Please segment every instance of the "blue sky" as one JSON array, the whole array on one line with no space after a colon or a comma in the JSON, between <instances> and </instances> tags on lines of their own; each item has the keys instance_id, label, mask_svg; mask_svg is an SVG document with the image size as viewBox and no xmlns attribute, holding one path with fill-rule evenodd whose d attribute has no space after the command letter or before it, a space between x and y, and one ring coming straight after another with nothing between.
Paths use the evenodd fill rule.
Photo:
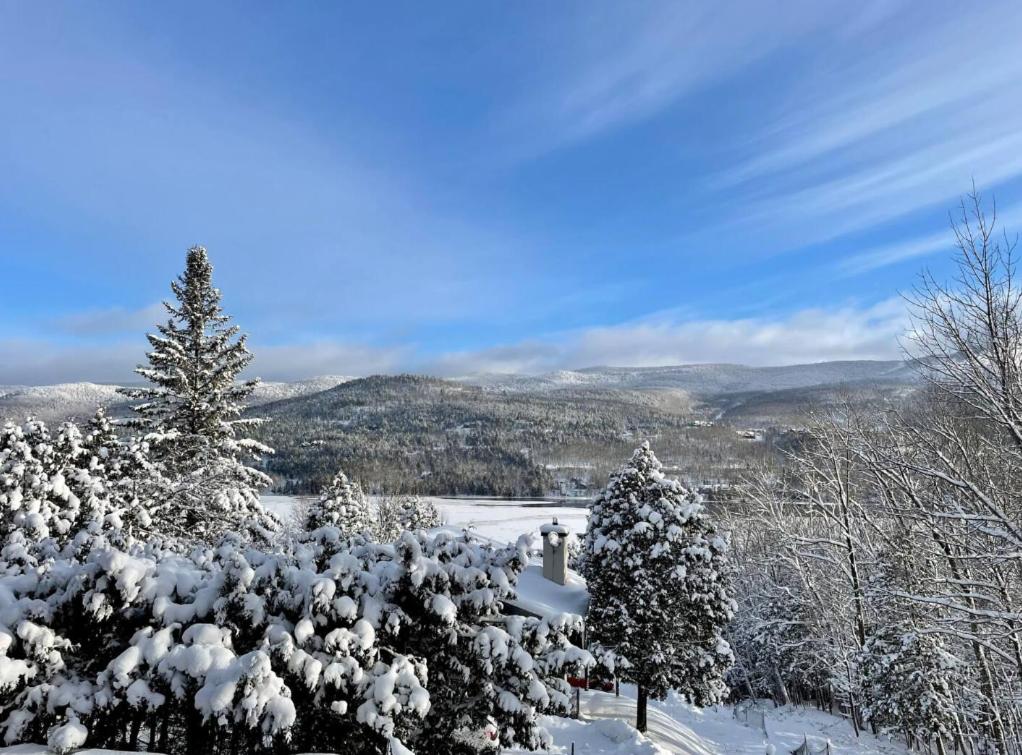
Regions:
<instances>
[{"instance_id":1,"label":"blue sky","mask_svg":"<svg viewBox=\"0 0 1022 755\"><path fill-rule=\"evenodd\" d=\"M1022 8L1018 3L762 1L741 3L225 3L11 2L0 5L0 254L0 383L128 380L188 245L208 246L229 312L251 337L258 373L269 379L411 370L442 374L725 361L759 364L896 356L906 316L898 293L909 289L922 266L947 276L951 249L947 214L973 182L996 199L1006 228L1022 227L1022 57L1017 50Z\"/></svg>"}]
</instances>

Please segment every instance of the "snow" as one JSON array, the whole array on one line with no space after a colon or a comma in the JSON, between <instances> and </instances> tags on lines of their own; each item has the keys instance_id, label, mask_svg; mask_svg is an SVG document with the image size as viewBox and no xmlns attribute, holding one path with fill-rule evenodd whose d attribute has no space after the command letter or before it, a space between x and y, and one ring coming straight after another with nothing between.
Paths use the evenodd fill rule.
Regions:
<instances>
[{"instance_id":1,"label":"snow","mask_svg":"<svg viewBox=\"0 0 1022 755\"><path fill-rule=\"evenodd\" d=\"M558 501L546 501L488 498L464 499L460 498L422 497L437 507L447 528L458 533L467 529L482 539L502 544L515 543L521 534L538 535L542 526L551 524L553 517L575 535L580 536L584 533L589 511L586 505L565 506ZM302 510L304 503L300 498L286 495L261 495L260 501L265 509L274 514L286 524L294 522L295 513Z\"/></svg>"},{"instance_id":2,"label":"snow","mask_svg":"<svg viewBox=\"0 0 1022 755\"><path fill-rule=\"evenodd\" d=\"M52 730L48 739L49 748L58 753L66 753L82 746L88 738L88 730L77 721L72 720Z\"/></svg>"},{"instance_id":3,"label":"snow","mask_svg":"<svg viewBox=\"0 0 1022 755\"><path fill-rule=\"evenodd\" d=\"M545 619L563 613L585 615L588 599L585 580L574 571L569 570L566 585L560 585L543 577L541 561L534 560L519 577L516 590L518 598L514 601L507 601Z\"/></svg>"},{"instance_id":4,"label":"snow","mask_svg":"<svg viewBox=\"0 0 1022 755\"><path fill-rule=\"evenodd\" d=\"M550 748L539 752L548 753L567 754L572 752L572 743L578 755L671 755L670 751L657 745L643 736L622 721L604 720L590 722L561 718L543 717L543 726L552 734L553 744ZM507 755L526 755L527 750L514 749L502 751Z\"/></svg>"},{"instance_id":5,"label":"snow","mask_svg":"<svg viewBox=\"0 0 1022 755\"><path fill-rule=\"evenodd\" d=\"M448 526L457 530L468 529L484 538L503 543L515 543L521 534L538 535L541 527L548 524L556 517L559 523L577 535L584 533L588 516L588 506L566 506L553 502L500 499L469 499L433 497L428 499L440 510L442 521Z\"/></svg>"},{"instance_id":6,"label":"snow","mask_svg":"<svg viewBox=\"0 0 1022 755\"><path fill-rule=\"evenodd\" d=\"M300 510L300 504L299 499L291 496L277 495L260 495L260 502L265 509L276 516L286 525L295 523L295 513Z\"/></svg>"},{"instance_id":7,"label":"snow","mask_svg":"<svg viewBox=\"0 0 1022 755\"><path fill-rule=\"evenodd\" d=\"M905 746L862 732L858 738L847 720L813 708L776 707L765 701L761 704L766 716L768 738L764 739L763 732L734 720L732 705L701 709L690 706L673 694L663 701L649 701L648 720L648 738L663 749L648 752L667 752L679 755L763 755L770 744L779 752L791 752L807 738L814 751L830 741L833 755L908 755ZM590 721L613 720L635 723L635 687L622 684L620 698L611 693L588 691L581 692L582 718ZM551 748L551 752L570 752L571 739L563 739L560 734L563 730L544 721L561 750ZM576 738L576 751L591 752L578 744ZM618 752L611 748L592 752Z\"/></svg>"}]
</instances>

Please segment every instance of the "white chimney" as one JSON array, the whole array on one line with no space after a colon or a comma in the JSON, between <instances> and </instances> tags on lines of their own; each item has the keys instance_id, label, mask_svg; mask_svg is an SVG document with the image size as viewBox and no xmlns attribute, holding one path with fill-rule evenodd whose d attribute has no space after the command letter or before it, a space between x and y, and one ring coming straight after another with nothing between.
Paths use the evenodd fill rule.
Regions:
<instances>
[{"instance_id":1,"label":"white chimney","mask_svg":"<svg viewBox=\"0 0 1022 755\"><path fill-rule=\"evenodd\" d=\"M543 577L563 586L567 580L567 546L566 537L569 533L568 527L559 524L557 519L553 518L552 524L543 525L540 529L543 540Z\"/></svg>"}]
</instances>

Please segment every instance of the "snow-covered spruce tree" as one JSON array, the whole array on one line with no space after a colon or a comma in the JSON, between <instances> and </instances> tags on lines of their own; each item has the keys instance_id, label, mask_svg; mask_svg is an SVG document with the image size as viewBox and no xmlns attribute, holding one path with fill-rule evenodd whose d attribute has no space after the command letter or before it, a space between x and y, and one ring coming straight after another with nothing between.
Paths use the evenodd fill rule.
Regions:
<instances>
[{"instance_id":1,"label":"snow-covered spruce tree","mask_svg":"<svg viewBox=\"0 0 1022 755\"><path fill-rule=\"evenodd\" d=\"M715 532L701 504L675 480L666 479L647 441L635 451L629 463L611 477L608 486L592 505L581 561L591 597L587 619L588 637L598 653L608 649L624 661L618 676L639 686L638 729L645 731L647 696L662 699L672 688L698 706L719 702L727 691L724 678L734 656L722 633L734 613L725 538Z\"/></svg>"},{"instance_id":2,"label":"snow-covered spruce tree","mask_svg":"<svg viewBox=\"0 0 1022 755\"><path fill-rule=\"evenodd\" d=\"M404 495L400 496L387 496L379 499L377 507L377 521L374 529L378 541L382 542L396 540L403 531L413 531L438 527L441 523L440 513L431 501L415 496Z\"/></svg>"},{"instance_id":3,"label":"snow-covered spruce tree","mask_svg":"<svg viewBox=\"0 0 1022 755\"><path fill-rule=\"evenodd\" d=\"M926 743L934 736L938 753L946 753L946 741L954 739L959 716L966 712L956 710L955 690L964 689L965 678L960 661L946 648L944 640L937 634L921 632L907 620L878 627L868 638L861 655L859 666L865 700L864 712L867 718L884 731L894 734L904 732L909 742L916 738Z\"/></svg>"},{"instance_id":4,"label":"snow-covered spruce tree","mask_svg":"<svg viewBox=\"0 0 1022 755\"><path fill-rule=\"evenodd\" d=\"M374 528L373 515L368 501L358 483L349 479L343 471L338 471L332 481L321 493L318 499L310 504L306 518L306 531L313 532L324 527L337 528L343 536L352 536L371 532Z\"/></svg>"},{"instance_id":5,"label":"snow-covered spruce tree","mask_svg":"<svg viewBox=\"0 0 1022 755\"><path fill-rule=\"evenodd\" d=\"M246 464L273 450L242 434L260 420L242 417L244 402L258 384L258 380L238 381L238 375L252 360L245 337L222 311L220 291L212 285L212 266L203 246L188 249L185 273L170 284L177 303L163 302L170 319L147 337L152 347L146 364L135 371L150 383L147 387L122 389L124 394L140 403L133 406L136 416L129 425L142 432L155 457L174 484L169 504L158 513L161 526L170 533L212 541L224 530L242 531L252 535L267 535L278 523L258 505L257 490L270 482L268 476Z\"/></svg>"}]
</instances>

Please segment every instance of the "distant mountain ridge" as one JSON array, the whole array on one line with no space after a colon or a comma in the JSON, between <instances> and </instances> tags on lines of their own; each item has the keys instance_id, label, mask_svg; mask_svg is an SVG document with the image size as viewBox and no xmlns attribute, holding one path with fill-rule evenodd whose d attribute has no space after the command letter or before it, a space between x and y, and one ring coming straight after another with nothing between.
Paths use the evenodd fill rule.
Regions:
<instances>
[{"instance_id":1,"label":"distant mountain ridge","mask_svg":"<svg viewBox=\"0 0 1022 755\"><path fill-rule=\"evenodd\" d=\"M477 387L487 392L535 394L565 394L573 392L630 394L629 402L642 393L648 402L675 404L730 395L818 388L829 386L914 385L918 379L912 365L907 362L858 360L771 367L753 367L737 364L702 364L644 368L598 367L558 371L536 375L506 374L478 374L456 378L446 382ZM100 406L107 406L113 414L126 412L128 403L114 385L80 382L43 386L0 386L0 420L20 421L31 415L49 422L87 418ZM316 394L353 380L350 376L326 375L291 382L275 381L264 382L257 388L250 405L257 406Z\"/></svg>"},{"instance_id":2,"label":"distant mountain ridge","mask_svg":"<svg viewBox=\"0 0 1022 755\"><path fill-rule=\"evenodd\" d=\"M0 421L21 421L30 416L49 422L59 422L68 419L84 420L91 416L99 406L107 407L114 414L128 411L129 402L118 391L119 386L86 382L37 386L0 386ZM328 375L290 382L269 381L261 383L253 394L250 406L257 406L277 401L324 391L352 379L347 376Z\"/></svg>"},{"instance_id":3,"label":"distant mountain ridge","mask_svg":"<svg viewBox=\"0 0 1022 755\"><path fill-rule=\"evenodd\" d=\"M881 383L915 383L917 379L913 366L908 362L897 360L882 361L857 360L853 361L835 361L775 367L757 367L724 363L642 368L594 367L577 370L565 370L532 376L509 374L484 374L464 377L457 380L489 390L522 391L526 392L600 387L633 390L673 389L704 396L761 391L775 391L831 385Z\"/></svg>"}]
</instances>

